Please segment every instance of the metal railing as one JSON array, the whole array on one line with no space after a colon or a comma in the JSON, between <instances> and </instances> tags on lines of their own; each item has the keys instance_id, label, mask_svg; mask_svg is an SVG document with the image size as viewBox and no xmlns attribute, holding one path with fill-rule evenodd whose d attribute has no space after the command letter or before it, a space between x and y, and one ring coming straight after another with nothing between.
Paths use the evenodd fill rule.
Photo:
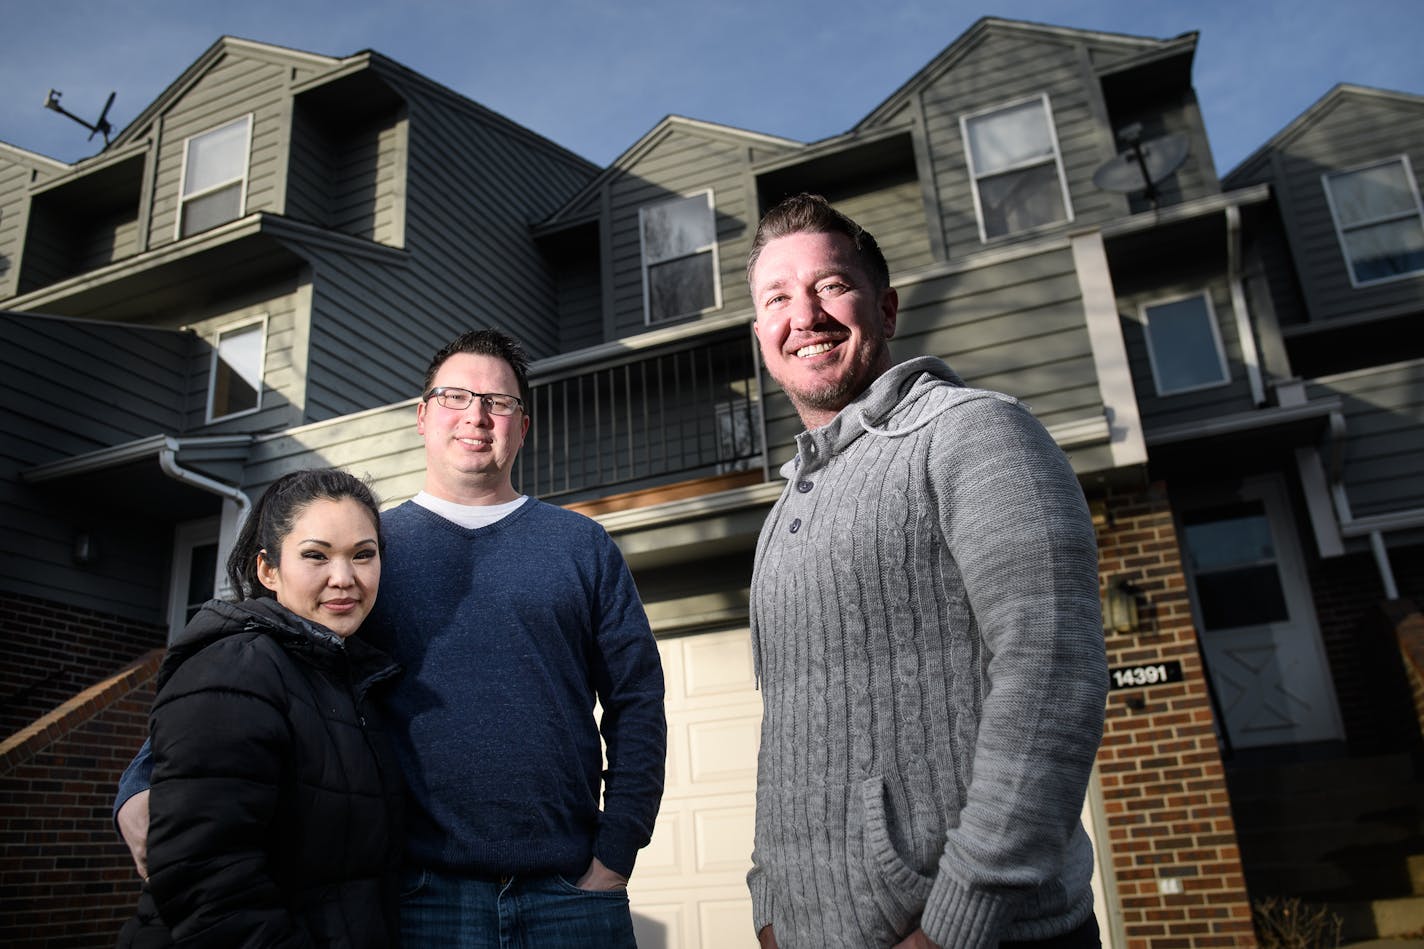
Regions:
<instances>
[{"instance_id":1,"label":"metal railing","mask_svg":"<svg viewBox=\"0 0 1424 949\"><path fill-rule=\"evenodd\" d=\"M612 493L760 466L764 439L759 376L753 345L744 329L731 334L685 340L669 346L605 360L549 378L531 378L528 409L532 424L514 474L519 490L543 498Z\"/></svg>"}]
</instances>

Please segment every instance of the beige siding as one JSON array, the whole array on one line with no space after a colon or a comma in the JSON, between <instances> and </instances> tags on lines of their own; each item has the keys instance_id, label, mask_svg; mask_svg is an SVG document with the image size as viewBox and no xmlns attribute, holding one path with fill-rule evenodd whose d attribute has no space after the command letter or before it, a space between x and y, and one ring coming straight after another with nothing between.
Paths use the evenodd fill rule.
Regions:
<instances>
[{"instance_id":1,"label":"beige siding","mask_svg":"<svg viewBox=\"0 0 1424 949\"><path fill-rule=\"evenodd\" d=\"M1346 421L1344 453L1344 482L1353 515L1360 517L1424 508L1424 386L1424 361L1418 360L1312 380L1307 389L1310 399L1340 397Z\"/></svg>"},{"instance_id":2,"label":"beige siding","mask_svg":"<svg viewBox=\"0 0 1424 949\"><path fill-rule=\"evenodd\" d=\"M301 340L307 315L302 293L294 279L283 285L274 285L251 301L230 301L200 312L187 324L201 341L190 363L185 409L185 429L191 433L210 434L270 430L301 423L305 399L304 380L306 371L304 346ZM220 333L264 317L266 324L263 389L257 412L211 423L205 422L214 348Z\"/></svg>"},{"instance_id":3,"label":"beige siding","mask_svg":"<svg viewBox=\"0 0 1424 949\"><path fill-rule=\"evenodd\" d=\"M161 145L157 158L153 212L150 224L150 246L155 248L174 241L185 143L188 138L252 113L253 117L244 212L281 211L283 196L278 193L279 165L285 158L282 146L287 134L284 107L289 69L279 63L227 55L179 98L163 119Z\"/></svg>"},{"instance_id":4,"label":"beige siding","mask_svg":"<svg viewBox=\"0 0 1424 949\"><path fill-rule=\"evenodd\" d=\"M745 190L747 143L675 125L608 184L612 241L607 251L612 279L613 333L615 337L637 334L649 328L645 320L639 214L640 206L711 189L713 198L721 291L721 308L703 314L710 317L751 308L745 281L745 259L755 227L756 207Z\"/></svg>"}]
</instances>

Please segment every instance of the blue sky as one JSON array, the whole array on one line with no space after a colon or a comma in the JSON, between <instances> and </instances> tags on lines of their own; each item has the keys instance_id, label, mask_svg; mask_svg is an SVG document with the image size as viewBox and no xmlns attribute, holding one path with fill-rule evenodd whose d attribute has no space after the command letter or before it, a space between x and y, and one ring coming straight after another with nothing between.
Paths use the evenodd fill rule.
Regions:
<instances>
[{"instance_id":1,"label":"blue sky","mask_svg":"<svg viewBox=\"0 0 1424 949\"><path fill-rule=\"evenodd\" d=\"M1018 0L971 6L951 0L790 0L723 0L639 2L628 0L421 0L384 4L361 0L49 0L45 3L0 0L0 91L0 141L70 162L99 151L85 129L42 107L47 89L61 89L65 108L92 122L110 91L118 91L109 119L120 130L223 33L338 57L373 48L601 164L608 164L669 112L809 142L846 131L984 14L1051 24L1163 38L1194 30L1201 34L1193 74L1219 173L1226 172L1340 81L1424 94L1424 5L1418 0Z\"/></svg>"}]
</instances>

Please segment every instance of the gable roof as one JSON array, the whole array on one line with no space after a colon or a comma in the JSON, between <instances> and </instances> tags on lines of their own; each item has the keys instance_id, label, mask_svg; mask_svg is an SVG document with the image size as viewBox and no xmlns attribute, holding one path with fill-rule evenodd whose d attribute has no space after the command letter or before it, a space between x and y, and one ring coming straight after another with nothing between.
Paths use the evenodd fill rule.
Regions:
<instances>
[{"instance_id":1,"label":"gable roof","mask_svg":"<svg viewBox=\"0 0 1424 949\"><path fill-rule=\"evenodd\" d=\"M40 167L55 171L63 171L73 167L68 163L0 141L0 155L16 163L31 167Z\"/></svg>"},{"instance_id":2,"label":"gable roof","mask_svg":"<svg viewBox=\"0 0 1424 949\"><path fill-rule=\"evenodd\" d=\"M199 80L225 57L233 54L305 65L313 68L327 69L342 63L341 59L225 35L221 37L171 83L120 132L106 149L122 146L140 134L158 116L163 114Z\"/></svg>"},{"instance_id":3,"label":"gable roof","mask_svg":"<svg viewBox=\"0 0 1424 949\"><path fill-rule=\"evenodd\" d=\"M1195 32L1183 34L1170 40L1165 40L1108 32L1058 26L986 16L976 22L855 125L855 131L884 121L945 72L951 69L970 52L992 35L1016 34L1036 39L1063 42L1090 42L1105 46L1117 46L1130 55L1151 55L1166 45L1194 47L1198 36Z\"/></svg>"},{"instance_id":4,"label":"gable roof","mask_svg":"<svg viewBox=\"0 0 1424 949\"><path fill-rule=\"evenodd\" d=\"M730 140L790 151L804 148L803 143L790 139L676 115L668 115L635 142L543 222L538 225L539 231L556 230L558 225L577 216L571 213L606 183L631 168L667 137L677 131L685 131L709 137Z\"/></svg>"},{"instance_id":5,"label":"gable roof","mask_svg":"<svg viewBox=\"0 0 1424 949\"><path fill-rule=\"evenodd\" d=\"M1244 173L1270 152L1280 150L1288 146L1296 139L1309 130L1344 100L1350 98L1361 98L1414 106L1424 106L1424 95L1420 95L1346 83L1338 83L1268 140L1254 150L1222 178L1223 187L1230 187L1233 179Z\"/></svg>"}]
</instances>

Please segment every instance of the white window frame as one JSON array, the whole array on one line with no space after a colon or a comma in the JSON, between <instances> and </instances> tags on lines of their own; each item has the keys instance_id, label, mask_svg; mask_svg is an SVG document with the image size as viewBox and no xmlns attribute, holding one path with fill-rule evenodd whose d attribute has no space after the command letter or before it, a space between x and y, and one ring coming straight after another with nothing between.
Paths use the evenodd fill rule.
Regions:
<instances>
[{"instance_id":1,"label":"white window frame","mask_svg":"<svg viewBox=\"0 0 1424 949\"><path fill-rule=\"evenodd\" d=\"M723 301L720 274L720 254L716 231L716 206L714 189L710 188L648 202L638 208L639 243L645 326L667 325L721 309ZM649 271L651 265L703 253L711 250L714 301L712 305L693 312L684 313L655 320L652 316ZM644 222L647 210L662 204L694 198L700 195L705 196L712 227L712 239L709 244L699 246L683 254L650 261L646 246Z\"/></svg>"},{"instance_id":2,"label":"white window frame","mask_svg":"<svg viewBox=\"0 0 1424 949\"><path fill-rule=\"evenodd\" d=\"M1047 93L1042 92L992 106L992 107L961 115L960 120L961 139L970 176L970 183L981 243L1003 241L1052 227L1057 227L1073 222L1074 214L1051 102ZM982 175L975 169L969 129L971 121L996 113L1019 107L1034 101L1041 103L1053 150L1053 163L1057 174L1065 216L1063 220L991 237L987 233L983 208L979 190L979 178L1036 167L1048 162L1041 161L986 173Z\"/></svg>"},{"instance_id":3,"label":"white window frame","mask_svg":"<svg viewBox=\"0 0 1424 949\"><path fill-rule=\"evenodd\" d=\"M1201 291L1154 299L1140 304L1138 310L1139 320L1146 343L1157 396L1171 396L1225 386L1232 382L1214 303L1208 290ZM1204 300L1209 325L1220 371L1220 379L1179 388L1163 389L1157 357L1150 328L1149 310L1197 298Z\"/></svg>"},{"instance_id":4,"label":"white window frame","mask_svg":"<svg viewBox=\"0 0 1424 949\"><path fill-rule=\"evenodd\" d=\"M213 339L208 378L205 419L207 423L229 420L258 412L262 408L265 373L265 361L268 339L268 316L264 314L253 318L245 318L214 328ZM214 403L221 342L225 335L246 329L254 326L260 326L261 343L259 348L258 365L257 401L255 407L221 415L214 415Z\"/></svg>"},{"instance_id":5,"label":"white window frame","mask_svg":"<svg viewBox=\"0 0 1424 949\"><path fill-rule=\"evenodd\" d=\"M238 187L238 211L234 220L243 217L246 212L246 195L251 162L253 115L250 113L237 119L217 125L185 138L183 144L177 210L174 234L177 241L205 231L196 231L188 235L183 234L184 207L187 202L213 194L236 183ZM242 171L239 177L226 180L193 194L186 194L189 166L189 147L194 140L229 128L239 124L245 125L245 146L243 152Z\"/></svg>"},{"instance_id":6,"label":"white window frame","mask_svg":"<svg viewBox=\"0 0 1424 949\"><path fill-rule=\"evenodd\" d=\"M1355 264L1345 239L1346 228L1341 219L1331 187L1331 180L1375 168L1397 163L1401 165L1414 199L1414 211L1401 211L1391 215L1349 226L1350 231L1414 217L1424 229L1424 208L1417 181L1407 154L1400 154L1385 159L1322 174L1321 179L1332 219L1338 244L1353 288L1370 287L1406 279L1414 279L1424 273L1424 268L1399 274L1363 281L1356 279Z\"/></svg>"}]
</instances>

